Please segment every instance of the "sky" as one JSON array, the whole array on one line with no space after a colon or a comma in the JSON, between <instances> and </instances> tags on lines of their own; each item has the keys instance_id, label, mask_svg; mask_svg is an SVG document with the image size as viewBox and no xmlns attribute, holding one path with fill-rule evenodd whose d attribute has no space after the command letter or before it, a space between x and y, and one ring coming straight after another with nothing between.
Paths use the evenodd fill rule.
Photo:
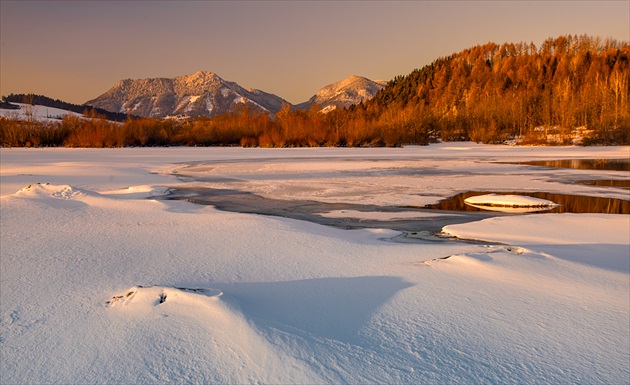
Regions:
<instances>
[{"instance_id":1,"label":"sky","mask_svg":"<svg viewBox=\"0 0 630 385\"><path fill-rule=\"evenodd\" d=\"M26 1L0 0L0 96L15 93L35 93L77 104L81 104L104 93L120 80L187 75L202 70L211 71L246 88L254 88L275 94L292 103L305 102L322 87L353 75L359 75L375 80L389 80L429 64L436 59L487 42L532 42L538 46L547 38L570 34L586 34L630 42L630 1L262 1Z\"/></svg>"}]
</instances>

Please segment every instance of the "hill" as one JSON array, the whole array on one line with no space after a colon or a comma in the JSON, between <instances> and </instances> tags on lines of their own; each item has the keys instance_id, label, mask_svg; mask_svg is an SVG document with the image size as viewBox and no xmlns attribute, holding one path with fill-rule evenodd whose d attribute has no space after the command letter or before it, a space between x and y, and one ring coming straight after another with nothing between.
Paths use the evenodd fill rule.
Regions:
<instances>
[{"instance_id":1,"label":"hill","mask_svg":"<svg viewBox=\"0 0 630 385\"><path fill-rule=\"evenodd\" d=\"M125 121L130 117L124 113L112 112L108 110L87 105L78 105L40 95L32 94L11 94L2 98L5 102L14 103L21 103L46 107L73 112L78 114L82 114L87 110L94 110L97 114L106 116L104 117L109 120L121 122Z\"/></svg>"},{"instance_id":2,"label":"hill","mask_svg":"<svg viewBox=\"0 0 630 385\"><path fill-rule=\"evenodd\" d=\"M547 39L539 49L531 43L489 43L473 47L447 57L438 59L429 65L394 79L370 101L359 107L360 113L375 117L389 116L405 129L423 130L444 140L471 140L487 142L499 142L515 137L545 140L552 134L558 142L569 143L579 131L590 130L600 143L628 143L630 126L630 44L607 39L571 35Z\"/></svg>"},{"instance_id":3,"label":"hill","mask_svg":"<svg viewBox=\"0 0 630 385\"><path fill-rule=\"evenodd\" d=\"M308 109L314 105L319 105L324 113L340 107L344 108L367 101L375 96L377 92L385 86L387 82L381 81L373 81L364 77L354 75L340 81L326 86L321 89L312 97L307 101L295 106L300 109Z\"/></svg>"}]
</instances>

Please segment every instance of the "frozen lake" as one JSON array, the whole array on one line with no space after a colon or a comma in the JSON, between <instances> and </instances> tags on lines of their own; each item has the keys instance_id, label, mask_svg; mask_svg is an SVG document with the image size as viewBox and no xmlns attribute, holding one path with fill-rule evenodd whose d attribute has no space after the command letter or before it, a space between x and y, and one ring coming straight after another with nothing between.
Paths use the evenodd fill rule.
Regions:
<instances>
[{"instance_id":1,"label":"frozen lake","mask_svg":"<svg viewBox=\"0 0 630 385\"><path fill-rule=\"evenodd\" d=\"M467 212L418 209L469 191L552 194L630 200L624 187L573 183L579 180L627 180L628 170L571 169L543 167L513 163L555 159L622 159L630 154L629 147L517 147L451 143L420 147L364 149L323 148L305 149L178 148L78 149L0 149L0 306L0 383L162 383L166 382L247 383L628 383L630 338L630 214L560 213L517 215L485 211ZM204 205L170 198L175 190L180 198L205 200ZM429 233L441 233L442 238L430 238Z\"/></svg>"}]
</instances>

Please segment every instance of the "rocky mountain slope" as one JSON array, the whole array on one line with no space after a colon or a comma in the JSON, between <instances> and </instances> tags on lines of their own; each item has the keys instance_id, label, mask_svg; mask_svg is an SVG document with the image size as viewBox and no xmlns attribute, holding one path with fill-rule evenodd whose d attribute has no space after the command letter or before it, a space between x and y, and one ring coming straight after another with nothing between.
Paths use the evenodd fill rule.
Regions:
<instances>
[{"instance_id":1,"label":"rocky mountain slope","mask_svg":"<svg viewBox=\"0 0 630 385\"><path fill-rule=\"evenodd\" d=\"M278 96L254 89L246 89L234 82L227 81L212 72L200 71L194 74L169 78L130 79L122 80L102 95L84 104L114 112L146 117L154 117L161 118L171 116L177 117L214 116L235 111L239 106L246 105L253 109L269 113L273 115L281 109L283 103L289 103ZM387 83L383 81L374 81L358 76L352 76L322 88L309 100L294 106L299 109L308 109L315 104L322 107L322 112L327 112L339 107L346 107L371 99Z\"/></svg>"},{"instance_id":2,"label":"rocky mountain slope","mask_svg":"<svg viewBox=\"0 0 630 385\"><path fill-rule=\"evenodd\" d=\"M353 75L341 81L328 85L321 89L312 97L308 101L295 106L301 109L308 109L313 105L318 105L322 107L322 112L327 112L339 107L347 107L373 98L379 90L385 87L386 81L373 81L364 77Z\"/></svg>"},{"instance_id":3,"label":"rocky mountain slope","mask_svg":"<svg viewBox=\"0 0 630 385\"><path fill-rule=\"evenodd\" d=\"M194 74L172 78L128 79L121 81L102 95L84 104L116 112L127 113L144 117L191 116L214 116L233 111L242 105L247 105L251 108L275 114L286 101L278 96L253 89L246 89L234 82L227 81L212 72L200 71Z\"/></svg>"}]
</instances>

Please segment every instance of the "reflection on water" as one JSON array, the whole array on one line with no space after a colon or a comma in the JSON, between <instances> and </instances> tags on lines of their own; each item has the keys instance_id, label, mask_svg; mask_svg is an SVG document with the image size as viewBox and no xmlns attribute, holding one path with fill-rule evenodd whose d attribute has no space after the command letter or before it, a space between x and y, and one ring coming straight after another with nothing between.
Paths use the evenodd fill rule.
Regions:
<instances>
[{"instance_id":1,"label":"reflection on water","mask_svg":"<svg viewBox=\"0 0 630 385\"><path fill-rule=\"evenodd\" d=\"M489 192L472 191L461 193L444 200L437 204L423 207L425 208L432 209L458 211L485 211L481 209L464 203L464 199L474 196L495 193L509 195L508 194L529 196L552 201L560 205L544 211L538 211L541 213L594 213L617 214L630 214L630 201L621 199L585 196L540 192Z\"/></svg>"},{"instance_id":2,"label":"reflection on water","mask_svg":"<svg viewBox=\"0 0 630 385\"><path fill-rule=\"evenodd\" d=\"M593 170L629 171L630 171L630 158L626 159L580 159L558 160L533 161L521 162L516 164L521 164L538 166L558 168L586 169Z\"/></svg>"},{"instance_id":3,"label":"reflection on water","mask_svg":"<svg viewBox=\"0 0 630 385\"><path fill-rule=\"evenodd\" d=\"M579 184L595 186L612 187L626 189L630 190L630 178L625 180L581 180L574 182Z\"/></svg>"},{"instance_id":4,"label":"reflection on water","mask_svg":"<svg viewBox=\"0 0 630 385\"><path fill-rule=\"evenodd\" d=\"M544 211L548 211L557 206L535 206L531 207L507 206L500 206L484 205L472 204L465 202L466 205L477 208L481 209L481 211L494 211L508 213L532 213Z\"/></svg>"}]
</instances>

